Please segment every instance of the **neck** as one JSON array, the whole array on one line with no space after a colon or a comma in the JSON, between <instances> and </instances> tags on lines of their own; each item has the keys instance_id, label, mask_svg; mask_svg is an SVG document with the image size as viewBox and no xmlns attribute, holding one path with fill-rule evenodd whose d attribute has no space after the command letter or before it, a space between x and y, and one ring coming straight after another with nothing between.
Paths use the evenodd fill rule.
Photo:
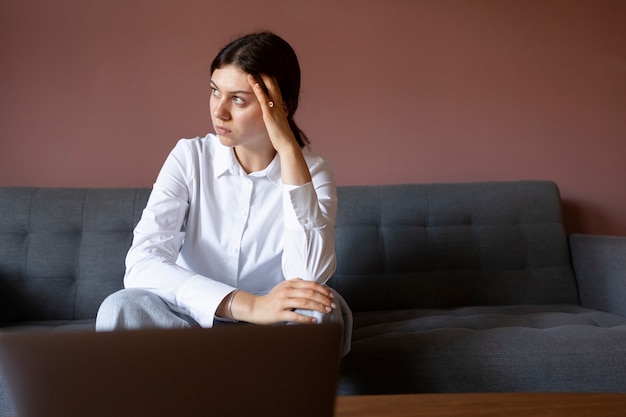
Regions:
<instances>
[{"instance_id":1,"label":"neck","mask_svg":"<svg viewBox=\"0 0 626 417\"><path fill-rule=\"evenodd\" d=\"M247 174L265 169L273 160L276 154L276 150L272 147L262 150L258 150L252 151L244 147L240 146L234 148L235 155L239 163Z\"/></svg>"}]
</instances>

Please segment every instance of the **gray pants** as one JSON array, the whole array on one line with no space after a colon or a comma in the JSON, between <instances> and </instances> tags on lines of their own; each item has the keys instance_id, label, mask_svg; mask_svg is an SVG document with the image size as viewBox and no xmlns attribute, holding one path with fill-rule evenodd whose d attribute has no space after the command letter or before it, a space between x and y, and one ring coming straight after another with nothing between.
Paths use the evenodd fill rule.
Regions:
<instances>
[{"instance_id":1,"label":"gray pants","mask_svg":"<svg viewBox=\"0 0 626 417\"><path fill-rule=\"evenodd\" d=\"M157 295L150 291L142 289L123 289L107 297L100 306L96 321L96 331L110 331L124 329L163 328L182 328L201 327L194 319L176 310L175 306L168 303ZM333 312L325 314L309 310L295 310L300 314L317 317L319 323L338 323L343 325L344 336L342 352L342 356L348 353L351 347L352 327L352 313L344 299L335 291L331 289L334 295L334 300L337 307ZM227 322L216 322L217 326Z\"/></svg>"}]
</instances>

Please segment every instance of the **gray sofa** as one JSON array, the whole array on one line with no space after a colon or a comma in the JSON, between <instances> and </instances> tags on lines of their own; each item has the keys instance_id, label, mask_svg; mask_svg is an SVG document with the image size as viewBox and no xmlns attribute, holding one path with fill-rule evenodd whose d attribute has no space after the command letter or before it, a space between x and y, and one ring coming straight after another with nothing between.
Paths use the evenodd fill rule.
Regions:
<instances>
[{"instance_id":1,"label":"gray sofa","mask_svg":"<svg viewBox=\"0 0 626 417\"><path fill-rule=\"evenodd\" d=\"M338 187L340 201L336 233L338 268L330 284L344 296L354 311L353 351L342 360L339 395L421 392L518 391L626 391L626 238L580 235L566 236L562 225L560 195L555 183L542 181ZM149 189L65 189L0 187L0 331L23 331L92 330L99 302L122 286L125 254L131 242L132 234L149 194ZM0 416L8 415L12 410L0 375Z\"/></svg>"}]
</instances>

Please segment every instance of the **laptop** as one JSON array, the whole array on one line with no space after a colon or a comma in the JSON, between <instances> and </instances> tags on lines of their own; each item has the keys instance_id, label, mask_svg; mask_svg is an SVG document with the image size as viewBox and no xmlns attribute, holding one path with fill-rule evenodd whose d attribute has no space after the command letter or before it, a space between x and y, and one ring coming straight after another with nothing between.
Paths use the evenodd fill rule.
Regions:
<instances>
[{"instance_id":1,"label":"laptop","mask_svg":"<svg viewBox=\"0 0 626 417\"><path fill-rule=\"evenodd\" d=\"M142 330L108 332L24 333L0 333L0 362L19 417L114 417L282 416L321 417L333 415L336 392L342 329L337 324L267 326L245 325L222 326L210 329Z\"/></svg>"}]
</instances>

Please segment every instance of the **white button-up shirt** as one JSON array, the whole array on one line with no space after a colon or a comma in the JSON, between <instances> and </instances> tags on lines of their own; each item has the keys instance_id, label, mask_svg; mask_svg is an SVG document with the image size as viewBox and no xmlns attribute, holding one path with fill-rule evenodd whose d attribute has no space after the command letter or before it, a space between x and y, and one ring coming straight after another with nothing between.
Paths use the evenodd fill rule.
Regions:
<instances>
[{"instance_id":1,"label":"white button-up shirt","mask_svg":"<svg viewBox=\"0 0 626 417\"><path fill-rule=\"evenodd\" d=\"M216 135L210 134L203 138L180 140L167 158L158 176L141 219L135 229L133 242L126 259L125 287L144 288L153 291L178 310L189 315L205 327L212 327L216 309L225 296L236 288L257 294L265 294L284 279L299 278L325 283L332 275L336 267L334 232L337 207L337 198L333 171L329 163L321 157L303 150L313 181L302 186L282 185L279 155L262 171L246 174L236 159L233 149L222 145Z\"/></svg>"}]
</instances>

